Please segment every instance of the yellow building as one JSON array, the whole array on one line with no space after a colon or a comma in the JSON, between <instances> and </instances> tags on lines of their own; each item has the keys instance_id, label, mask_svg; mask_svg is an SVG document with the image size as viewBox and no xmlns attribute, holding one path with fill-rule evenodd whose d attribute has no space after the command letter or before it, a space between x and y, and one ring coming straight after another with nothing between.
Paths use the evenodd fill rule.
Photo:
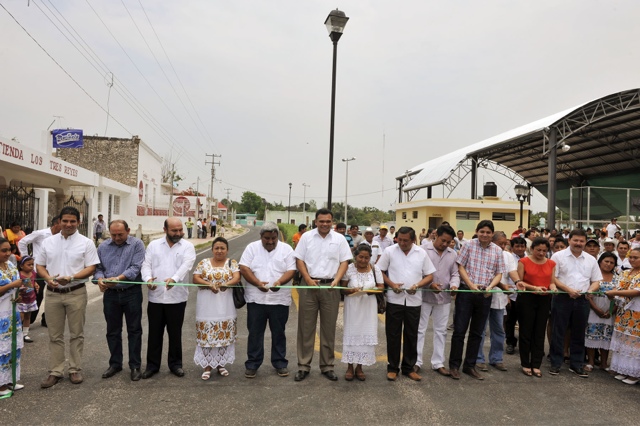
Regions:
<instances>
[{"instance_id":1,"label":"yellow building","mask_svg":"<svg viewBox=\"0 0 640 426\"><path fill-rule=\"evenodd\" d=\"M496 231L504 231L509 238L511 233L518 228L520 221L520 203L516 201L508 201L502 200L498 197L489 197L485 196L482 200L434 198L400 203L396 205L396 229L402 226L410 226L419 234L423 228L436 228L444 221L448 221L455 231L462 230L465 234L465 238L471 238L479 221L484 220L492 220ZM525 204L523 208L523 227L527 227L529 215L529 206Z\"/></svg>"}]
</instances>

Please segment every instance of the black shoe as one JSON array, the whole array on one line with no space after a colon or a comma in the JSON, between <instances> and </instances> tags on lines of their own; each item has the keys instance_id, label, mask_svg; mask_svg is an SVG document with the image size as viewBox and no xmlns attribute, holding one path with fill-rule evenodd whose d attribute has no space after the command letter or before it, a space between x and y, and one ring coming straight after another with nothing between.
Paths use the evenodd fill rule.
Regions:
<instances>
[{"instance_id":1,"label":"black shoe","mask_svg":"<svg viewBox=\"0 0 640 426\"><path fill-rule=\"evenodd\" d=\"M43 317L41 321L41 326L47 328L47 323L44 317Z\"/></svg>"},{"instance_id":2,"label":"black shoe","mask_svg":"<svg viewBox=\"0 0 640 426\"><path fill-rule=\"evenodd\" d=\"M587 372L581 367L582 368L571 368L570 366L569 371L571 372L582 378L588 378L589 376Z\"/></svg>"},{"instance_id":3,"label":"black shoe","mask_svg":"<svg viewBox=\"0 0 640 426\"><path fill-rule=\"evenodd\" d=\"M549 374L552 375L559 375L560 373L560 368L558 367L551 367L549 370Z\"/></svg>"},{"instance_id":4,"label":"black shoe","mask_svg":"<svg viewBox=\"0 0 640 426\"><path fill-rule=\"evenodd\" d=\"M130 374L132 382L133 381L138 381L142 378L142 374L139 368L135 368L131 370L131 374Z\"/></svg>"},{"instance_id":5,"label":"black shoe","mask_svg":"<svg viewBox=\"0 0 640 426\"><path fill-rule=\"evenodd\" d=\"M287 368L285 367L276 369L278 376L283 377L287 377L289 374L289 372Z\"/></svg>"},{"instance_id":6,"label":"black shoe","mask_svg":"<svg viewBox=\"0 0 640 426\"><path fill-rule=\"evenodd\" d=\"M515 350L514 345L507 345L505 350L507 354L514 354L515 352Z\"/></svg>"},{"instance_id":7,"label":"black shoe","mask_svg":"<svg viewBox=\"0 0 640 426\"><path fill-rule=\"evenodd\" d=\"M298 382L304 380L309 374L309 372L307 371L299 370L296 374L294 378L294 380Z\"/></svg>"},{"instance_id":8,"label":"black shoe","mask_svg":"<svg viewBox=\"0 0 640 426\"><path fill-rule=\"evenodd\" d=\"M337 381L338 379L338 377L333 370L329 370L327 371L322 373L325 377L332 381Z\"/></svg>"},{"instance_id":9,"label":"black shoe","mask_svg":"<svg viewBox=\"0 0 640 426\"><path fill-rule=\"evenodd\" d=\"M257 370L251 369L246 369L245 374L245 378L251 378L249 379L255 378L257 374Z\"/></svg>"},{"instance_id":10,"label":"black shoe","mask_svg":"<svg viewBox=\"0 0 640 426\"><path fill-rule=\"evenodd\" d=\"M171 373L177 376L178 377L183 377L185 374L184 370L181 368L176 368L171 370Z\"/></svg>"},{"instance_id":11,"label":"black shoe","mask_svg":"<svg viewBox=\"0 0 640 426\"><path fill-rule=\"evenodd\" d=\"M109 366L109 368L102 374L102 378L105 379L109 378L113 376L119 372L122 371L122 367L119 367Z\"/></svg>"},{"instance_id":12,"label":"black shoe","mask_svg":"<svg viewBox=\"0 0 640 426\"><path fill-rule=\"evenodd\" d=\"M142 379L146 379L150 378L159 372L156 370L145 370L142 374Z\"/></svg>"}]
</instances>

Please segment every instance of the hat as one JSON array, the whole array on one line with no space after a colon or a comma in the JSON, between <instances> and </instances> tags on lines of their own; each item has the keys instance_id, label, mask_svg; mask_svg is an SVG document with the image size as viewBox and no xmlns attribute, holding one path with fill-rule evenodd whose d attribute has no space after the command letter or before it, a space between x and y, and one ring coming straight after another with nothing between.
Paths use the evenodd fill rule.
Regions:
<instances>
[{"instance_id":1,"label":"hat","mask_svg":"<svg viewBox=\"0 0 640 426\"><path fill-rule=\"evenodd\" d=\"M587 240L586 245L587 245L592 242L596 244L597 245L599 245L599 242L595 239L591 238Z\"/></svg>"},{"instance_id":2,"label":"hat","mask_svg":"<svg viewBox=\"0 0 640 426\"><path fill-rule=\"evenodd\" d=\"M616 244L616 240L612 239L614 238L607 237L603 242L603 245L609 243L614 244L614 247Z\"/></svg>"},{"instance_id":3,"label":"hat","mask_svg":"<svg viewBox=\"0 0 640 426\"><path fill-rule=\"evenodd\" d=\"M387 225L382 225L378 228L381 230L383 229L388 230L388 229Z\"/></svg>"},{"instance_id":4,"label":"hat","mask_svg":"<svg viewBox=\"0 0 640 426\"><path fill-rule=\"evenodd\" d=\"M365 233L369 232L373 233L373 229L371 227L367 227L364 232Z\"/></svg>"}]
</instances>

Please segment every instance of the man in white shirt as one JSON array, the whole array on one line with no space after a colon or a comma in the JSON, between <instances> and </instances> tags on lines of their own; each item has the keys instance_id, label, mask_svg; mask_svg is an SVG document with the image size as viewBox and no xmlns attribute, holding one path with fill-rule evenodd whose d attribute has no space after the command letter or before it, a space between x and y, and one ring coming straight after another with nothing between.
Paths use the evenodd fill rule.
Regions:
<instances>
[{"instance_id":1,"label":"man in white shirt","mask_svg":"<svg viewBox=\"0 0 640 426\"><path fill-rule=\"evenodd\" d=\"M177 218L168 218L164 224L165 238L157 239L148 244L141 272L143 281L149 283L148 302L147 314L149 323L147 355L147 365L142 375L142 379L148 379L157 373L160 369L165 326L169 338L168 365L171 372L178 377L184 376L182 361L182 328L185 310L189 292L186 286L174 286L170 284L190 282L188 275L191 270L196 258L195 248L192 243L184 239L183 223ZM160 286L156 283L165 283Z\"/></svg>"},{"instance_id":2,"label":"man in white shirt","mask_svg":"<svg viewBox=\"0 0 640 426\"><path fill-rule=\"evenodd\" d=\"M279 285L284 285L292 279L296 270L296 262L293 250L288 244L278 242L279 230L277 224L267 221L260 229L260 241L256 241L248 245L243 252L240 262L240 271L243 277L249 285L245 285L245 298L247 305L247 326L248 332L247 355L245 378L255 378L264 357L264 337L267 321L271 332L271 363L280 377L285 377L289 375L286 354L286 340L285 329L289 314L289 307L291 303L291 289L279 289Z\"/></svg>"},{"instance_id":3,"label":"man in white shirt","mask_svg":"<svg viewBox=\"0 0 640 426\"><path fill-rule=\"evenodd\" d=\"M462 245L469 241L468 240L464 238L464 231L460 230L457 231L457 236L454 238L455 242L455 248L454 248L457 252L461 249Z\"/></svg>"},{"instance_id":4,"label":"man in white shirt","mask_svg":"<svg viewBox=\"0 0 640 426\"><path fill-rule=\"evenodd\" d=\"M457 253L454 249L449 247L451 242L455 236L455 232L453 228L441 225L437 230L437 239L432 242L426 238L423 242L427 242L421 247L425 250L436 270L433 276L433 281L427 288L433 291L423 291L421 313L418 331L417 350L416 373L420 370L423 363L423 354L425 335L430 317L432 318L433 336L433 353L431 359L431 368L444 376L450 376L449 370L444 367L444 354L447 331L447 322L449 317L451 304L451 293L440 290L447 290L452 286L458 288L460 280L458 266L456 262Z\"/></svg>"},{"instance_id":5,"label":"man in white shirt","mask_svg":"<svg viewBox=\"0 0 640 426\"><path fill-rule=\"evenodd\" d=\"M35 231L27 235L21 239L17 245L22 257L28 255L28 245L32 244L32 258L37 259L41 251L42 244L45 239L51 236L59 233L61 229L59 216L57 216L52 219L50 228ZM36 298L37 307L36 311L31 312L31 323L34 323L43 300L45 286L41 285L37 293ZM46 328L46 320L43 312L41 323Z\"/></svg>"},{"instance_id":6,"label":"man in white shirt","mask_svg":"<svg viewBox=\"0 0 640 426\"><path fill-rule=\"evenodd\" d=\"M614 238L616 232L621 231L621 227L617 224L617 220L616 218L612 218L610 223L606 226L607 237L612 238Z\"/></svg>"},{"instance_id":7,"label":"man in white shirt","mask_svg":"<svg viewBox=\"0 0 640 426\"><path fill-rule=\"evenodd\" d=\"M433 279L433 274L436 270L426 252L415 244L415 231L409 227L402 227L396 232L397 244L385 249L377 264L380 270L387 272L382 276L386 285L391 288L387 291L387 305L385 319L388 364L387 369L387 380L395 381L399 372L415 381L421 380L421 376L414 370L417 359L417 342L422 300L422 294L416 294L416 290L429 285ZM403 355L400 363L401 348Z\"/></svg>"},{"instance_id":8,"label":"man in white shirt","mask_svg":"<svg viewBox=\"0 0 640 426\"><path fill-rule=\"evenodd\" d=\"M46 238L42 243L41 249L35 261L38 275L44 279L47 290L45 311L48 321L50 362L49 363L49 375L41 384L41 388L50 388L62 379L65 366L65 321L69 325L69 378L72 384L82 383L82 357L84 341L84 328L87 300L86 280L95 272L96 265L100 263L94 243L77 231L80 220L80 213L75 207L64 207L60 214L61 231L59 235Z\"/></svg>"},{"instance_id":9,"label":"man in white shirt","mask_svg":"<svg viewBox=\"0 0 640 426\"><path fill-rule=\"evenodd\" d=\"M551 367L549 371L550 375L558 375L563 362L564 350L564 337L568 328L571 334L570 353L570 371L583 378L588 378L588 373L583 369L585 354L585 333L590 307L589 299L592 297L583 293L598 291L602 275L595 257L586 254L583 250L587 240L586 232L582 229L575 229L570 232L569 248L555 253L551 258L556 264L556 272L555 283L558 290L565 292L555 295L551 313L553 327L550 349Z\"/></svg>"},{"instance_id":10,"label":"man in white shirt","mask_svg":"<svg viewBox=\"0 0 640 426\"><path fill-rule=\"evenodd\" d=\"M379 235L375 236L372 240L377 243L382 251L383 251L388 247L389 247L393 245L393 240L387 236L388 232L388 229L386 225L381 225L379 229Z\"/></svg>"},{"instance_id":11,"label":"man in white shirt","mask_svg":"<svg viewBox=\"0 0 640 426\"><path fill-rule=\"evenodd\" d=\"M331 381L337 381L338 378L334 371L334 356L335 332L340 300L340 292L333 289L300 289L299 294L299 302L297 344L298 370L294 381L302 381L308 376L314 351L317 318L320 313L320 368L323 375ZM348 267L348 261L353 258L349 245L343 235L331 230L333 215L331 211L323 208L316 212L316 229L304 233L295 251L297 267L303 278L302 284L308 286L338 286Z\"/></svg>"},{"instance_id":12,"label":"man in white shirt","mask_svg":"<svg viewBox=\"0 0 640 426\"><path fill-rule=\"evenodd\" d=\"M379 243L373 241L374 236L372 227L366 227L364 234L364 241L361 242L361 244L366 244L371 247L372 253L370 261L371 265L375 265L382 253L382 249L379 247Z\"/></svg>"}]
</instances>

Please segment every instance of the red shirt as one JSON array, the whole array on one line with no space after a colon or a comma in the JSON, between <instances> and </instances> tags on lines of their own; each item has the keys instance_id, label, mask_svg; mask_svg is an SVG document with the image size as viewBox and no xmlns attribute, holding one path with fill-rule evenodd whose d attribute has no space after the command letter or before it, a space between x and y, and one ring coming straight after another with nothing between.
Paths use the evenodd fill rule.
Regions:
<instances>
[{"instance_id":1,"label":"red shirt","mask_svg":"<svg viewBox=\"0 0 640 426\"><path fill-rule=\"evenodd\" d=\"M524 273L523 280L527 283L534 286L548 289L551 283L553 270L556 265L555 261L549 259L544 264L538 264L532 261L528 256L519 260L524 266Z\"/></svg>"}]
</instances>

